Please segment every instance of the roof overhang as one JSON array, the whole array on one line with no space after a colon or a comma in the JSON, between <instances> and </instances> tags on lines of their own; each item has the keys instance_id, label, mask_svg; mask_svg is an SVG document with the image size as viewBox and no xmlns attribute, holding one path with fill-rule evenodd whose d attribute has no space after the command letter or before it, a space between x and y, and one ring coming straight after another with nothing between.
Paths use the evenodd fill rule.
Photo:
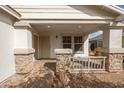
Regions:
<instances>
[{"instance_id":1,"label":"roof overhang","mask_svg":"<svg viewBox=\"0 0 124 93\"><path fill-rule=\"evenodd\" d=\"M108 10L111 11L119 15L119 16L116 17L115 21L118 22L122 22L124 19L124 9L121 8L117 6L113 5L103 5L103 9L104 8L110 9Z\"/></svg>"},{"instance_id":2,"label":"roof overhang","mask_svg":"<svg viewBox=\"0 0 124 93\"><path fill-rule=\"evenodd\" d=\"M14 9L7 5L0 5L0 8L11 15L12 16L17 19L20 19L21 15L16 11Z\"/></svg>"},{"instance_id":3,"label":"roof overhang","mask_svg":"<svg viewBox=\"0 0 124 93\"><path fill-rule=\"evenodd\" d=\"M121 15L122 14L124 14L124 9L121 8L117 6L113 5L102 5L107 8L111 11L112 11Z\"/></svg>"},{"instance_id":4,"label":"roof overhang","mask_svg":"<svg viewBox=\"0 0 124 93\"><path fill-rule=\"evenodd\" d=\"M117 21L122 21L124 18L124 14L123 16L124 12L124 9L121 8L117 6L113 5L99 5L97 6L104 8L102 9L106 9L106 10L117 14L118 15L116 19L114 20ZM21 16L20 13L19 13L14 9L10 6L6 5L1 5L0 8L2 9L17 19L20 19Z\"/></svg>"}]
</instances>

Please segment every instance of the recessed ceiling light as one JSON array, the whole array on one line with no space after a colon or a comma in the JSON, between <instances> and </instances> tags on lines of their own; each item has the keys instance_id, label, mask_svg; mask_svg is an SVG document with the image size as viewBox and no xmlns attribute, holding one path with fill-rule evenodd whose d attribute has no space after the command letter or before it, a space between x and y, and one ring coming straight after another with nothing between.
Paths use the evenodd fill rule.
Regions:
<instances>
[{"instance_id":1,"label":"recessed ceiling light","mask_svg":"<svg viewBox=\"0 0 124 93\"><path fill-rule=\"evenodd\" d=\"M51 28L51 26L49 25L46 27Z\"/></svg>"},{"instance_id":2,"label":"recessed ceiling light","mask_svg":"<svg viewBox=\"0 0 124 93\"><path fill-rule=\"evenodd\" d=\"M80 24L78 27L79 28L81 28Z\"/></svg>"}]
</instances>

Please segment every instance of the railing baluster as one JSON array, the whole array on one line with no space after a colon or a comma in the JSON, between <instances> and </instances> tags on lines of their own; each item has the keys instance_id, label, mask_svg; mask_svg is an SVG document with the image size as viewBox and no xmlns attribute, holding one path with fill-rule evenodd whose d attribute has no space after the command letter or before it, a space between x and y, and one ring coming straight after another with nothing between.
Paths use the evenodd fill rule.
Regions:
<instances>
[{"instance_id":1,"label":"railing baluster","mask_svg":"<svg viewBox=\"0 0 124 93\"><path fill-rule=\"evenodd\" d=\"M90 69L90 58L88 58L88 69Z\"/></svg>"},{"instance_id":2,"label":"railing baluster","mask_svg":"<svg viewBox=\"0 0 124 93\"><path fill-rule=\"evenodd\" d=\"M82 68L83 70L83 61L81 61Z\"/></svg>"},{"instance_id":3,"label":"railing baluster","mask_svg":"<svg viewBox=\"0 0 124 93\"><path fill-rule=\"evenodd\" d=\"M86 61L84 61L85 65L85 70L86 68Z\"/></svg>"},{"instance_id":4,"label":"railing baluster","mask_svg":"<svg viewBox=\"0 0 124 93\"><path fill-rule=\"evenodd\" d=\"M94 56L92 57L93 56L86 58L76 58L72 57L70 60L71 64L70 62L71 66L70 66L72 70L85 70L83 69L88 70L103 70L101 69L105 70L105 65L106 57L96 57Z\"/></svg>"},{"instance_id":5,"label":"railing baluster","mask_svg":"<svg viewBox=\"0 0 124 93\"><path fill-rule=\"evenodd\" d=\"M105 61L106 59L104 57L103 64L103 69L105 69Z\"/></svg>"}]
</instances>

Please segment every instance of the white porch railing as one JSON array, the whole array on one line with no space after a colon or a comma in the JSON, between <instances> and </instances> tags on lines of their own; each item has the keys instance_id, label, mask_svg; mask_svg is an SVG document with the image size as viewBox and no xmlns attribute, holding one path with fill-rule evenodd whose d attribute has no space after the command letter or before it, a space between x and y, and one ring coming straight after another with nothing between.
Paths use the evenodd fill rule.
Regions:
<instances>
[{"instance_id":1,"label":"white porch railing","mask_svg":"<svg viewBox=\"0 0 124 93\"><path fill-rule=\"evenodd\" d=\"M71 62L70 69L73 70L99 70L97 71L101 70L105 70L105 63L106 57L104 56L91 56L89 57L83 58L79 58L71 57L70 62Z\"/></svg>"}]
</instances>

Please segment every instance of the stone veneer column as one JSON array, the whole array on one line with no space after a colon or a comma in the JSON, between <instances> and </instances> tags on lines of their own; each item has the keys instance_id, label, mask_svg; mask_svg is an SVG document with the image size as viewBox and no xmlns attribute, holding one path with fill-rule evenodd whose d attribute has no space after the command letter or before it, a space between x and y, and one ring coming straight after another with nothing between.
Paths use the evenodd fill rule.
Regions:
<instances>
[{"instance_id":1,"label":"stone veneer column","mask_svg":"<svg viewBox=\"0 0 124 93\"><path fill-rule=\"evenodd\" d=\"M118 72L123 70L123 58L124 54L120 53L108 53L107 57L108 57L107 61L108 61L106 65L107 70L110 72Z\"/></svg>"},{"instance_id":2,"label":"stone veneer column","mask_svg":"<svg viewBox=\"0 0 124 93\"><path fill-rule=\"evenodd\" d=\"M122 28L114 27L110 27L110 28L104 31L103 32L103 52L107 57L106 66L106 70L110 72L118 72L123 70L123 63L124 49L122 47Z\"/></svg>"},{"instance_id":3,"label":"stone veneer column","mask_svg":"<svg viewBox=\"0 0 124 93\"><path fill-rule=\"evenodd\" d=\"M14 53L15 51L15 57L16 69L16 73L22 73L20 74L29 73L31 72L33 68L34 56L34 51L36 50L32 49L15 49Z\"/></svg>"},{"instance_id":4,"label":"stone veneer column","mask_svg":"<svg viewBox=\"0 0 124 93\"><path fill-rule=\"evenodd\" d=\"M56 73L59 77L60 80L66 88L67 84L68 86L69 79L67 73L68 70L69 72L70 68L70 59L72 56L72 50L70 49L55 49L56 56L57 60L56 67Z\"/></svg>"},{"instance_id":5,"label":"stone veneer column","mask_svg":"<svg viewBox=\"0 0 124 93\"><path fill-rule=\"evenodd\" d=\"M34 57L34 53L35 51L32 47L32 35L31 26L27 23L16 23L15 26L15 50L14 48L15 55L16 71L16 73L20 73L22 74L26 73L30 73L33 68Z\"/></svg>"},{"instance_id":6,"label":"stone veneer column","mask_svg":"<svg viewBox=\"0 0 124 93\"><path fill-rule=\"evenodd\" d=\"M55 49L55 52L57 60L56 67L56 71L59 72L61 70L66 70L64 71L69 70L70 60L70 59L72 56L72 50L70 49Z\"/></svg>"}]
</instances>

